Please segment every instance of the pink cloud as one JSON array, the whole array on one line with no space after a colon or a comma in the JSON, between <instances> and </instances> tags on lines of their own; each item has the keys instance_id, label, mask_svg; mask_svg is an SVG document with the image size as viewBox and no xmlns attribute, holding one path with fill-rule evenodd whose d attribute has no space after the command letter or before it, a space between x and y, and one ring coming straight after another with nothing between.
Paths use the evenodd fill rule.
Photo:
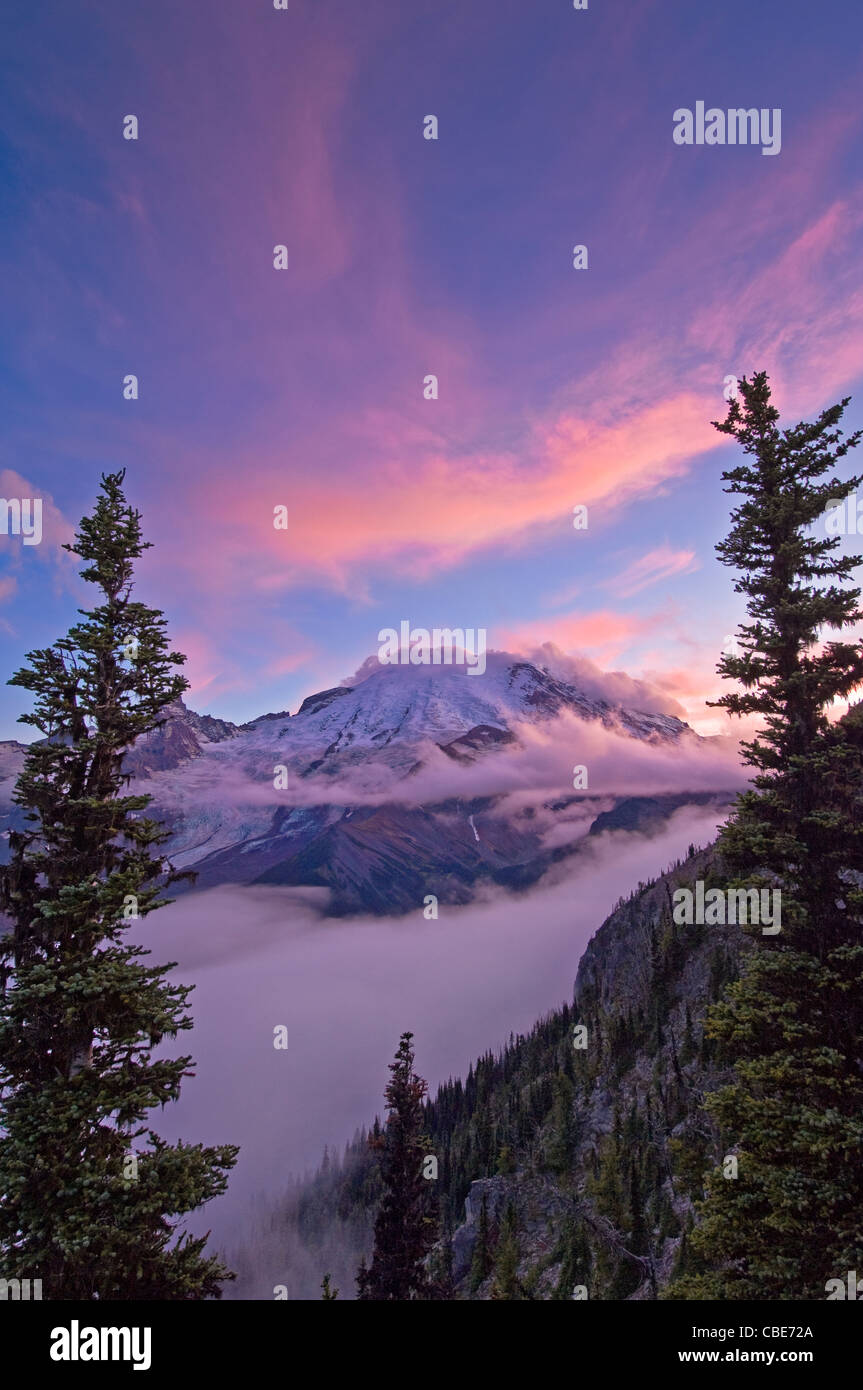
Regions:
<instances>
[{"instance_id":1,"label":"pink cloud","mask_svg":"<svg viewBox=\"0 0 863 1390\"><path fill-rule=\"evenodd\" d=\"M538 529L564 525L577 503L601 508L603 516L684 476L698 458L721 444L709 421L725 413L721 393L724 375L770 364L781 405L818 403L863 370L863 291L848 283L841 257L863 226L860 209L851 197L820 214L730 297L727 285L706 288L708 300L687 313L685 330L618 351L578 387L587 408L563 402L536 420L521 422L519 444L506 452L465 451L447 435L397 411L379 409L359 415L351 426L350 467L291 469L287 486L285 460L270 441L209 469L211 484L205 506L208 526L225 532L225 545L199 557L211 583L226 582L225 552L250 565L264 586L288 588L316 574L324 584L347 593L360 565L389 566L420 579L490 545L529 545ZM680 391L680 336L697 346L698 358L690 356L685 373L696 389ZM272 532L272 506L284 500L292 512L290 534ZM293 452L313 460L320 445L313 434ZM256 479L238 494L236 477ZM472 417L482 413L480 399L474 395ZM648 576L632 573L635 585Z\"/></svg>"},{"instance_id":2,"label":"pink cloud","mask_svg":"<svg viewBox=\"0 0 863 1390\"><path fill-rule=\"evenodd\" d=\"M42 504L42 539L39 545L27 547L44 558L49 555L54 559L61 544L74 540L74 528L55 504L51 495L41 486L25 478L12 468L5 468L0 471L0 497L9 498L40 500ZM0 535L0 549L17 551L20 547L20 540L10 536Z\"/></svg>"},{"instance_id":3,"label":"pink cloud","mask_svg":"<svg viewBox=\"0 0 863 1390\"><path fill-rule=\"evenodd\" d=\"M62 548L63 544L74 540L75 529L54 502L50 493L10 468L0 469L0 496L6 499L29 499L31 503L30 522L35 523L35 502L41 501L41 542L25 545L20 535L0 535L0 555L4 556L9 571L0 582L0 599L12 603L19 595L18 578L25 580L33 564L50 566L53 585L58 592L78 592L81 586L76 574L81 562ZM4 624L4 630L11 632L9 624Z\"/></svg>"},{"instance_id":4,"label":"pink cloud","mask_svg":"<svg viewBox=\"0 0 863 1390\"><path fill-rule=\"evenodd\" d=\"M542 618L500 631L499 643L507 649L525 653L532 652L546 643L561 649L566 653L591 652L604 667L618 659L621 653L637 638L653 631L668 620L665 614L638 615L617 613L610 610L602 610L597 612L565 615L550 621Z\"/></svg>"},{"instance_id":5,"label":"pink cloud","mask_svg":"<svg viewBox=\"0 0 863 1390\"><path fill-rule=\"evenodd\" d=\"M336 476L311 467L286 478L284 465L269 447L212 474L203 498L198 490L197 469L191 468L186 514L197 517L192 542L197 574L210 588L231 588L239 566L246 582L271 590L315 578L350 593L354 568L363 563L388 563L416 577L459 562L467 555L491 544L525 544L532 528L557 526L569 534L575 504L602 505L605 513L664 481L686 473L692 455L716 446L706 400L681 395L646 406L608 424L571 412L536 430L527 464L513 454L450 455L436 450L421 458L399 458L398 431L388 436L380 425L374 487L364 466ZM289 506L289 531L273 529L273 507ZM186 551L188 535L176 541Z\"/></svg>"},{"instance_id":6,"label":"pink cloud","mask_svg":"<svg viewBox=\"0 0 863 1390\"><path fill-rule=\"evenodd\" d=\"M663 545L634 561L612 580L608 581L606 586L623 597L629 597L652 585L675 575L689 573L696 569L695 552L690 550L674 551L669 545Z\"/></svg>"}]
</instances>

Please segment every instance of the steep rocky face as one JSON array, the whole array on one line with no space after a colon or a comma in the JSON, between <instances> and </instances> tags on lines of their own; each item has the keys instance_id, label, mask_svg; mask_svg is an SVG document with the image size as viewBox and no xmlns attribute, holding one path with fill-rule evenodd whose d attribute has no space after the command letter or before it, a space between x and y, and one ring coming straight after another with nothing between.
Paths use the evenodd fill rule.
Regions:
<instances>
[{"instance_id":1,"label":"steep rocky face","mask_svg":"<svg viewBox=\"0 0 863 1390\"><path fill-rule=\"evenodd\" d=\"M654 796L625 797L615 801L613 808L601 812L591 824L589 834L594 836L610 831L635 832L648 835L655 834L670 815L684 803L680 795L661 794ZM707 806L719 799L712 793L687 793L685 804Z\"/></svg>"},{"instance_id":2,"label":"steep rocky face","mask_svg":"<svg viewBox=\"0 0 863 1390\"><path fill-rule=\"evenodd\" d=\"M237 846L233 844L180 862L195 864L196 890L232 883L322 887L329 890L327 915L344 916L367 912L393 916L420 909L429 893L441 904L467 904L483 882L519 891L531 887L552 865L579 855L598 820L608 829L625 828L652 833L677 809L691 804L715 808L717 821L730 802L730 794L689 793L660 798L639 798L636 810L627 809L631 799L567 797L511 811L504 798L453 799L427 806L391 802L381 806L288 808L272 814L269 824ZM582 823L584 830L559 844L552 843L553 832Z\"/></svg>"},{"instance_id":3,"label":"steep rocky face","mask_svg":"<svg viewBox=\"0 0 863 1390\"><path fill-rule=\"evenodd\" d=\"M456 761L463 763L473 763L479 755L495 747L515 743L515 736L511 732L488 725L478 725L451 742L438 745L445 754Z\"/></svg>"},{"instance_id":4,"label":"steep rocky face","mask_svg":"<svg viewBox=\"0 0 863 1390\"><path fill-rule=\"evenodd\" d=\"M13 740L0 741L0 800L4 812L10 804L16 781L23 768L26 751L26 745Z\"/></svg>"},{"instance_id":5,"label":"steep rocky face","mask_svg":"<svg viewBox=\"0 0 863 1390\"><path fill-rule=\"evenodd\" d=\"M671 918L674 888L723 882L715 852L704 850L620 904L591 940L578 967L572 1008L545 1019L528 1039L519 1039L504 1059L484 1063L489 1099L475 1109L466 1129L492 1135L479 1166L501 1166L500 1146L507 1144L515 1171L471 1179L461 1224L452 1235L453 1271L458 1296L489 1298L495 1274L471 1278L481 1204L485 1200L493 1247L507 1203L516 1209L520 1249L519 1277L531 1298L577 1297L646 1299L659 1294L686 1255L685 1235L705 1171L719 1160L718 1137L699 1105L705 1093L725 1080L702 1033L705 1010L737 972L750 940L739 927L676 926ZM514 1096L540 1096L533 1108L537 1126L524 1143L507 1114ZM463 1142L457 1124L436 1134L445 1151Z\"/></svg>"},{"instance_id":6,"label":"steep rocky face","mask_svg":"<svg viewBox=\"0 0 863 1390\"><path fill-rule=\"evenodd\" d=\"M149 779L153 773L173 770L200 754L201 743L194 730L180 718L171 718L161 727L139 739L125 756L123 762L124 771L139 779Z\"/></svg>"},{"instance_id":7,"label":"steep rocky face","mask_svg":"<svg viewBox=\"0 0 863 1390\"><path fill-rule=\"evenodd\" d=\"M165 722L158 729L138 740L135 745L124 757L123 769L139 780L149 780L157 774L175 771L199 757L205 747L232 739L241 731L229 721L206 715L201 715L187 708L182 699L177 699L165 709ZM24 828L23 813L14 806L12 798L16 781L23 768L27 745L12 740L0 741L0 862L7 862L9 830Z\"/></svg>"},{"instance_id":8,"label":"steep rocky face","mask_svg":"<svg viewBox=\"0 0 863 1390\"><path fill-rule=\"evenodd\" d=\"M350 696L351 690L347 687L335 687L316 693L305 698L297 711L297 716L307 713L317 713L341 697Z\"/></svg>"},{"instance_id":9,"label":"steep rocky face","mask_svg":"<svg viewBox=\"0 0 863 1390\"><path fill-rule=\"evenodd\" d=\"M140 780L150 778L154 773L171 771L199 756L205 744L221 742L234 737L239 733L238 727L229 722L207 715L200 715L186 707L182 699L178 699L166 707L164 721L159 728L140 738L124 758L124 770Z\"/></svg>"},{"instance_id":10,"label":"steep rocky face","mask_svg":"<svg viewBox=\"0 0 863 1390\"><path fill-rule=\"evenodd\" d=\"M173 716L179 719L197 733L201 742L217 743L235 737L240 731L238 726L229 721L209 715L201 715L187 708L183 700L179 699L175 704L169 707Z\"/></svg>"},{"instance_id":11,"label":"steep rocky face","mask_svg":"<svg viewBox=\"0 0 863 1390\"><path fill-rule=\"evenodd\" d=\"M407 912L420 907L428 893L443 903L467 903L478 880L523 887L535 882L561 852L544 850L540 835L526 822L522 825L495 811L488 799L444 807L414 807L395 805L348 810L295 853L284 856L253 879L254 883L306 885L330 888L330 913L344 915L370 911L383 915Z\"/></svg>"}]
</instances>

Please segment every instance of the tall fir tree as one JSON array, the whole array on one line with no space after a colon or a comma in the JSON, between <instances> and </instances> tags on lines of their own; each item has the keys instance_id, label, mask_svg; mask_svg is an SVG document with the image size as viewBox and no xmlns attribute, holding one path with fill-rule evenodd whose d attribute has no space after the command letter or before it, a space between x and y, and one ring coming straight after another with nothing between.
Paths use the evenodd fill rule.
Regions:
<instances>
[{"instance_id":1,"label":"tall fir tree","mask_svg":"<svg viewBox=\"0 0 863 1390\"><path fill-rule=\"evenodd\" d=\"M518 1228L517 1217L514 1205L511 1200L507 1205L501 1225L500 1233L495 1253L494 1276L490 1296L494 1301L520 1301L524 1297L518 1275L519 1253Z\"/></svg>"},{"instance_id":2,"label":"tall fir tree","mask_svg":"<svg viewBox=\"0 0 863 1390\"><path fill-rule=\"evenodd\" d=\"M550 1169L555 1173L564 1174L571 1169L574 1152L576 1135L573 1112L574 1096L574 1085L563 1072L557 1072L552 1081L554 1100L548 1125L548 1134L546 1140L546 1160Z\"/></svg>"},{"instance_id":3,"label":"tall fir tree","mask_svg":"<svg viewBox=\"0 0 863 1390\"><path fill-rule=\"evenodd\" d=\"M580 1215L573 1213L563 1229L563 1256L558 1283L552 1297L556 1300L573 1300L576 1288L587 1290L591 1281L592 1259L590 1244L587 1238L585 1224Z\"/></svg>"},{"instance_id":4,"label":"tall fir tree","mask_svg":"<svg viewBox=\"0 0 863 1390\"><path fill-rule=\"evenodd\" d=\"M0 906L12 925L0 942L0 1267L6 1277L40 1277L47 1300L194 1299L220 1296L220 1281L234 1276L204 1250L207 1237L191 1239L176 1219L223 1192L238 1151L234 1146L168 1145L145 1123L148 1112L177 1098L192 1058L153 1059L153 1048L193 1025L184 1011L190 988L166 982L167 966L144 965L145 951L126 940L133 923L164 904L163 888L177 877L158 851L168 833L144 813L151 797L121 794L129 782L122 760L136 739L159 726L163 710L188 684L172 669L185 659L169 651L162 614L131 599L134 563L145 550L139 515L125 500L121 472L103 475L100 498L67 549L84 561L80 576L100 593L100 601L53 647L32 651L10 682L34 693L34 711L20 717L42 736L29 746L14 795L27 828L10 833L10 860L0 876Z\"/></svg>"},{"instance_id":5,"label":"tall fir tree","mask_svg":"<svg viewBox=\"0 0 863 1390\"><path fill-rule=\"evenodd\" d=\"M726 1150L737 1153L737 1178L725 1177L721 1166L712 1173L681 1276L668 1292L676 1298L769 1299L823 1298L826 1280L856 1267L863 1244L863 936L863 841L860 709L831 724L828 713L834 700L851 697L863 679L863 653L858 643L826 638L860 621L859 589L847 584L861 557L840 555L834 503L854 495L863 477L837 478L836 465L859 441L861 432L845 437L838 427L848 400L825 410L815 421L780 430L765 372L740 382L740 395L717 428L737 441L750 460L724 474L730 491L745 499L733 512L730 536L717 547L722 561L740 571L735 587L746 595L749 622L740 628L740 651L724 657L718 669L744 687L719 701L731 714L760 716L761 731L742 747L755 774L720 837L719 848L736 886L774 885L781 890L781 933L757 937L741 977L710 1010L706 1031L736 1078L710 1096L705 1106L720 1126Z\"/></svg>"},{"instance_id":6,"label":"tall fir tree","mask_svg":"<svg viewBox=\"0 0 863 1390\"><path fill-rule=\"evenodd\" d=\"M386 1090L387 1121L381 1138L384 1192L375 1225L373 1257L368 1270L361 1266L357 1279L359 1300L408 1301L435 1297L435 1291L425 1264L436 1237L432 1182L423 1176L423 1161L430 1144L424 1133L424 1101L428 1084L414 1072L413 1034L406 1032L401 1037Z\"/></svg>"}]
</instances>

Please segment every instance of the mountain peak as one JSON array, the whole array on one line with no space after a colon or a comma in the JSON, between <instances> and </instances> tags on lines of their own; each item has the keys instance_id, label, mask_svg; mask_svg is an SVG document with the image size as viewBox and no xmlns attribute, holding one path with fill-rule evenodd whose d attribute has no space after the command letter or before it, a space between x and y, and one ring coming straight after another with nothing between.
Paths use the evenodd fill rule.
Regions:
<instances>
[{"instance_id":1,"label":"mountain peak","mask_svg":"<svg viewBox=\"0 0 863 1390\"><path fill-rule=\"evenodd\" d=\"M315 693L305 698L297 711L296 718L305 713L316 712L330 704L339 697L350 693L350 687L340 686Z\"/></svg>"}]
</instances>

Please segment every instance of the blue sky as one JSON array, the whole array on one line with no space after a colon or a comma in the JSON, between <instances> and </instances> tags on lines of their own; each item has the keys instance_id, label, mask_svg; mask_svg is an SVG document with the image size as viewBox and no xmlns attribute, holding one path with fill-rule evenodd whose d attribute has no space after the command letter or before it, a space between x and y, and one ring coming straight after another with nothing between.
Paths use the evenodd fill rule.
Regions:
<instances>
[{"instance_id":1,"label":"blue sky","mask_svg":"<svg viewBox=\"0 0 863 1390\"><path fill-rule=\"evenodd\" d=\"M140 596L166 610L176 642L189 656L190 704L237 720L298 704L305 694L349 675L375 647L378 629L399 624L487 627L490 645L529 653L545 641L662 682L705 730L718 650L741 610L712 552L729 514L719 475L734 456L707 423L724 413L724 376L768 369L785 419L797 419L851 393L847 428L862 424L861 8L845 1L705 5L668 0L593 1L584 13L559 0L443 0L432 7L291 0L288 12L231 3L151 4L137 12L96 0L85 6L12 4L3 57L0 156L4 320L0 335L3 497L42 497L46 531L39 547L0 536L0 640L5 671L62 633L86 595L60 545L93 502L101 471L122 466L155 548L140 567ZM696 104L782 109L782 149L675 146L672 113ZM18 737L26 693L0 689L0 737ZM572 506L589 505L589 531L572 531ZM139 400L123 400L123 376L139 376ZM572 269L574 244L588 245L589 269ZM289 506L288 532L273 530L273 507ZM289 269L273 269L274 245L289 246ZM138 115L139 139L122 139L126 114ZM438 141L422 138L426 114L439 117ZM426 374L439 376L439 399L423 399Z\"/></svg>"}]
</instances>

